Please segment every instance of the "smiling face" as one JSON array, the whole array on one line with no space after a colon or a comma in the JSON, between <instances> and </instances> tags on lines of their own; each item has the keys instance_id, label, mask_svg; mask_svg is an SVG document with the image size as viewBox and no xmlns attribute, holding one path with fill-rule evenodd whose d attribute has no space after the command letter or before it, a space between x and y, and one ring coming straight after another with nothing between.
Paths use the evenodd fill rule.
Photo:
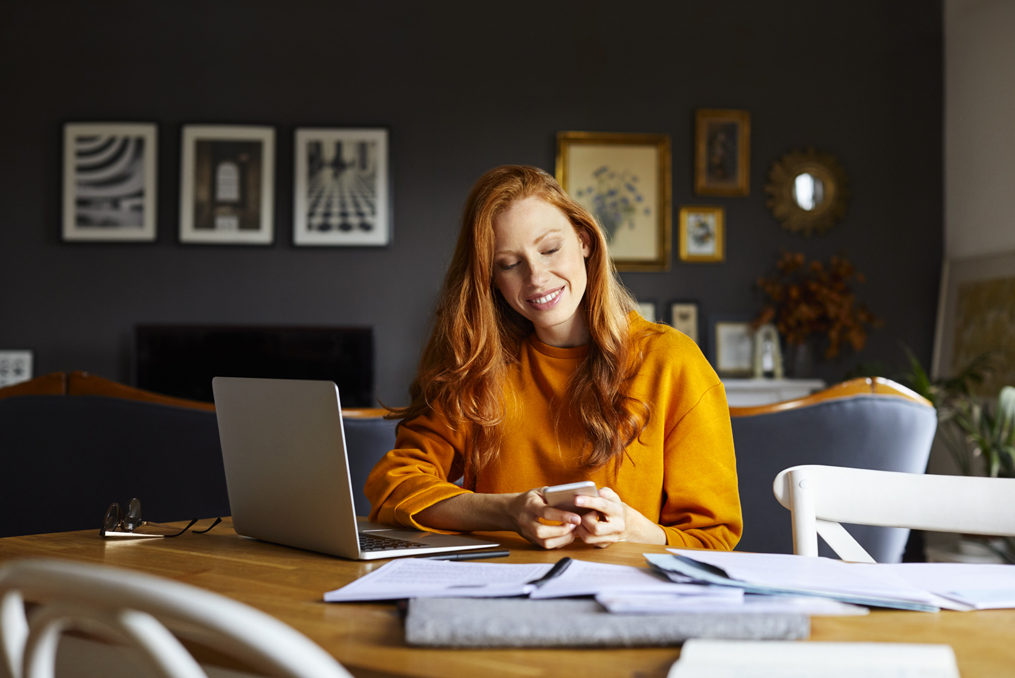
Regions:
<instances>
[{"instance_id":1,"label":"smiling face","mask_svg":"<svg viewBox=\"0 0 1015 678\"><path fill-rule=\"evenodd\" d=\"M534 325L537 338L548 345L559 347L579 346L589 342L589 334L583 315L579 310L586 290L587 279L585 260L590 251L588 244L562 212L552 205L536 197L529 197L515 202L494 218L494 282L509 305Z\"/></svg>"}]
</instances>

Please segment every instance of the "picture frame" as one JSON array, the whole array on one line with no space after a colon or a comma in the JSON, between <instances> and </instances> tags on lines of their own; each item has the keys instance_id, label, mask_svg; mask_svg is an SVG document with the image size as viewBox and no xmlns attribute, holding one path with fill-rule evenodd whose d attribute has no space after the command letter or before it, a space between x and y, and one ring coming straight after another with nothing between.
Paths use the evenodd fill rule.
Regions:
<instances>
[{"instance_id":1,"label":"picture frame","mask_svg":"<svg viewBox=\"0 0 1015 678\"><path fill-rule=\"evenodd\" d=\"M656 309L656 303L652 301L639 301L637 304L637 309L640 315L646 320L653 323L657 322Z\"/></svg>"},{"instance_id":2,"label":"picture frame","mask_svg":"<svg viewBox=\"0 0 1015 678\"><path fill-rule=\"evenodd\" d=\"M668 135L579 132L560 132L557 136L556 178L561 187L594 215L606 236L611 257L617 271L666 271L670 268L671 219L670 140Z\"/></svg>"},{"instance_id":3,"label":"picture frame","mask_svg":"<svg viewBox=\"0 0 1015 678\"><path fill-rule=\"evenodd\" d=\"M711 345L711 358L713 367L720 376L735 377L749 377L753 375L754 363L754 333L749 320L736 318L719 317L712 320Z\"/></svg>"},{"instance_id":4,"label":"picture frame","mask_svg":"<svg viewBox=\"0 0 1015 678\"><path fill-rule=\"evenodd\" d=\"M179 241L183 243L268 245L273 242L274 202L275 128L268 126L185 125L182 130L182 144Z\"/></svg>"},{"instance_id":5,"label":"picture frame","mask_svg":"<svg viewBox=\"0 0 1015 678\"><path fill-rule=\"evenodd\" d=\"M293 241L296 246L384 246L390 243L391 234L390 213L390 191L388 130L384 128L298 128L295 133L294 196Z\"/></svg>"},{"instance_id":6,"label":"picture frame","mask_svg":"<svg viewBox=\"0 0 1015 678\"><path fill-rule=\"evenodd\" d=\"M97 123L68 123L64 125L63 144L63 185L62 240L69 241L154 241L156 237L157 207L157 125L152 123L101 122Z\"/></svg>"},{"instance_id":7,"label":"picture frame","mask_svg":"<svg viewBox=\"0 0 1015 678\"><path fill-rule=\"evenodd\" d=\"M694 190L697 195L733 197L750 195L750 113L745 110L719 109L698 109L695 116L695 157Z\"/></svg>"},{"instance_id":8,"label":"picture frame","mask_svg":"<svg viewBox=\"0 0 1015 678\"><path fill-rule=\"evenodd\" d=\"M696 302L678 301L670 304L670 325L674 328L688 336L697 344L701 347L699 328L699 307Z\"/></svg>"},{"instance_id":9,"label":"picture frame","mask_svg":"<svg viewBox=\"0 0 1015 678\"><path fill-rule=\"evenodd\" d=\"M945 261L943 265L932 367L932 378L951 378L979 356L990 351L991 369L982 382L970 385L974 395L996 398L1002 386L1015 383L1015 251Z\"/></svg>"},{"instance_id":10,"label":"picture frame","mask_svg":"<svg viewBox=\"0 0 1015 678\"><path fill-rule=\"evenodd\" d=\"M679 224L678 247L680 260L686 262L723 262L725 258L725 211L723 207L709 206L683 206L679 212Z\"/></svg>"},{"instance_id":11,"label":"picture frame","mask_svg":"<svg viewBox=\"0 0 1015 678\"><path fill-rule=\"evenodd\" d=\"M28 381L33 378L33 350L5 350L0 352L0 388Z\"/></svg>"}]
</instances>

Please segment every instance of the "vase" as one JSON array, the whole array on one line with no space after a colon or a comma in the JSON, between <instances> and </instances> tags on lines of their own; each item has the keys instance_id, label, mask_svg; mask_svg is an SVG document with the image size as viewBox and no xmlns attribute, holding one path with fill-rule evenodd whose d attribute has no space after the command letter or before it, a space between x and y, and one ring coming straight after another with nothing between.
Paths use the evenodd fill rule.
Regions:
<instances>
[{"instance_id":1,"label":"vase","mask_svg":"<svg viewBox=\"0 0 1015 678\"><path fill-rule=\"evenodd\" d=\"M811 378L813 374L814 352L811 342L806 342L802 344L789 344L787 347L787 353L786 370L789 377L800 379Z\"/></svg>"}]
</instances>

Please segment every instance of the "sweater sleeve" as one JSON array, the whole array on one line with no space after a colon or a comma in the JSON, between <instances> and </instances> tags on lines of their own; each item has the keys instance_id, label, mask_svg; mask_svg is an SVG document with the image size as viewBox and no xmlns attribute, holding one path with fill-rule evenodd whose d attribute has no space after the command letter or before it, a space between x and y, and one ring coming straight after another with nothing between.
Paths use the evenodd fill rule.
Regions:
<instances>
[{"instance_id":1,"label":"sweater sleeve","mask_svg":"<svg viewBox=\"0 0 1015 678\"><path fill-rule=\"evenodd\" d=\"M387 524L437 532L444 532L418 523L414 516L425 509L446 499L470 492L450 482L458 477L462 468L461 450L465 449L465 435L447 426L439 415L431 413L400 424L396 440L396 447L385 455L372 470L367 479L364 490L371 506L370 520Z\"/></svg>"},{"instance_id":2,"label":"sweater sleeve","mask_svg":"<svg viewBox=\"0 0 1015 678\"><path fill-rule=\"evenodd\" d=\"M664 444L664 494L660 520L670 546L724 550L732 550L742 535L742 520L730 416L723 386L719 382L706 390L695 405L667 432Z\"/></svg>"}]
</instances>

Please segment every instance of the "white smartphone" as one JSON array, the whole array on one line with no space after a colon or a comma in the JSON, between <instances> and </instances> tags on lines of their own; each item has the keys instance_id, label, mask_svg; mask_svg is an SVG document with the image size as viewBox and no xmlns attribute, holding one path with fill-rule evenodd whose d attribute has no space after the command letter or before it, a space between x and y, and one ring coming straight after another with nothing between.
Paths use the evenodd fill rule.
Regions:
<instances>
[{"instance_id":1,"label":"white smartphone","mask_svg":"<svg viewBox=\"0 0 1015 678\"><path fill-rule=\"evenodd\" d=\"M599 496L595 483L590 480L548 487L543 490L543 495L547 505L579 514L586 514L594 509L574 506L574 498L579 495L594 497Z\"/></svg>"}]
</instances>

